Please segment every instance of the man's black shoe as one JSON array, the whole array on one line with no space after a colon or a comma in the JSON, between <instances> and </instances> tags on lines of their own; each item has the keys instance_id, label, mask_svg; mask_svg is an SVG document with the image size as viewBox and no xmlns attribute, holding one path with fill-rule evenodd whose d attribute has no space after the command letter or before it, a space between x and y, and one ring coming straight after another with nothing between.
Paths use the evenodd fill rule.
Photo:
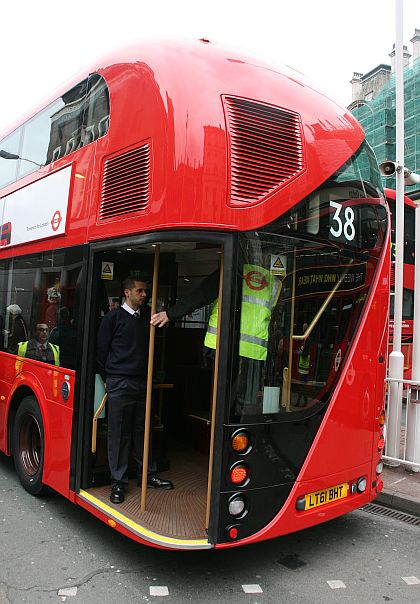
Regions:
<instances>
[{"instance_id":1,"label":"man's black shoe","mask_svg":"<svg viewBox=\"0 0 420 604\"><path fill-rule=\"evenodd\" d=\"M123 502L124 502L125 497L124 492L124 487L121 483L117 483L112 486L110 497L110 501L115 504L119 504Z\"/></svg>"},{"instance_id":2,"label":"man's black shoe","mask_svg":"<svg viewBox=\"0 0 420 604\"><path fill-rule=\"evenodd\" d=\"M147 481L147 487L165 490L171 490L174 488L173 483L169 480L167 480L161 479L156 476L148 476ZM141 480L140 478L138 483L141 487Z\"/></svg>"}]
</instances>

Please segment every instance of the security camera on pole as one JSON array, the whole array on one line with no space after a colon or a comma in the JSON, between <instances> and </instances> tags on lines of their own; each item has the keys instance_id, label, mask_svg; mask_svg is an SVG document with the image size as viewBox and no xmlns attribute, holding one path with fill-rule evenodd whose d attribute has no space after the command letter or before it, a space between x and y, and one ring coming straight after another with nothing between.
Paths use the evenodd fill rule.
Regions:
<instances>
[{"instance_id":1,"label":"security camera on pole","mask_svg":"<svg viewBox=\"0 0 420 604\"><path fill-rule=\"evenodd\" d=\"M393 176L398 173L398 169L403 172L403 176L404 184L408 186L420 183L420 175L415 173L404 167L399 168L399 166L393 161L384 161L379 166L381 175L387 177Z\"/></svg>"}]
</instances>

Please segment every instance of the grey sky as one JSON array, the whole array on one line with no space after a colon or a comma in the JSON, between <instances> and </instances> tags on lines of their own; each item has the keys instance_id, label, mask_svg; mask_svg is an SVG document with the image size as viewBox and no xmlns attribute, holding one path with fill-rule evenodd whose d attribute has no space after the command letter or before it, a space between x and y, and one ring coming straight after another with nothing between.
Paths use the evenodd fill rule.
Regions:
<instances>
[{"instance_id":1,"label":"grey sky","mask_svg":"<svg viewBox=\"0 0 420 604\"><path fill-rule=\"evenodd\" d=\"M68 4L55 1L8 0L2 4L1 17L2 22L0 68L2 80L0 100L0 132L11 124L94 59L114 49L142 39L157 36L206 37L221 45L237 49L264 59L273 64L287 64L304 73L331 96L345 105L351 101L350 80L354 71L365 73L380 63L389 63L389 53L395 40L395 0L321 0L317 2L306 0L158 0L154 2L138 0L121 0L110 4L102 0L71 0ZM420 28L420 0L404 0L404 41L410 51L415 27Z\"/></svg>"}]
</instances>

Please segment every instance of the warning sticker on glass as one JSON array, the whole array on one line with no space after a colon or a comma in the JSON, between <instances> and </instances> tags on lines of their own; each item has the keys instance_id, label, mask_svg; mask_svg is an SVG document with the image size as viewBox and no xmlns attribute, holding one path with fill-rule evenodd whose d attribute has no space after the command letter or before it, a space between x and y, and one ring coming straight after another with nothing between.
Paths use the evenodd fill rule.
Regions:
<instances>
[{"instance_id":1,"label":"warning sticker on glass","mask_svg":"<svg viewBox=\"0 0 420 604\"><path fill-rule=\"evenodd\" d=\"M281 255L271 254L270 271L272 275L284 277L286 275L287 257L286 255Z\"/></svg>"},{"instance_id":2,"label":"warning sticker on glass","mask_svg":"<svg viewBox=\"0 0 420 604\"><path fill-rule=\"evenodd\" d=\"M114 264L113 262L102 262L101 275L101 279L104 280L113 280Z\"/></svg>"}]
</instances>

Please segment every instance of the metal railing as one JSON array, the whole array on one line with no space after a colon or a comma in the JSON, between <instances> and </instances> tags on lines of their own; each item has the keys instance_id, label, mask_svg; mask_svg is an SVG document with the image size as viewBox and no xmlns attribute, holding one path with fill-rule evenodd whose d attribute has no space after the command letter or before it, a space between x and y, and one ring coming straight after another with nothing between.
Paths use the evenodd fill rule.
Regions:
<instances>
[{"instance_id":1,"label":"metal railing","mask_svg":"<svg viewBox=\"0 0 420 604\"><path fill-rule=\"evenodd\" d=\"M420 471L420 462L413 461L416 455L415 452L420 446L420 433L416 433L418 424L416 421L416 415L420 413L420 382L411 380L392 378L385 378L390 387L397 387L402 389L401 395L398 399L402 401L400 408L396 414L397 420L396 425L388 425L389 413L386 414L385 435L387 435L392 429L398 438L394 439L398 446L391 453L387 448L387 440L385 437L385 446L383 458L384 462L390 465L403 465L409 467L415 471ZM388 407L389 388L388 386L387 391L386 402Z\"/></svg>"}]
</instances>

